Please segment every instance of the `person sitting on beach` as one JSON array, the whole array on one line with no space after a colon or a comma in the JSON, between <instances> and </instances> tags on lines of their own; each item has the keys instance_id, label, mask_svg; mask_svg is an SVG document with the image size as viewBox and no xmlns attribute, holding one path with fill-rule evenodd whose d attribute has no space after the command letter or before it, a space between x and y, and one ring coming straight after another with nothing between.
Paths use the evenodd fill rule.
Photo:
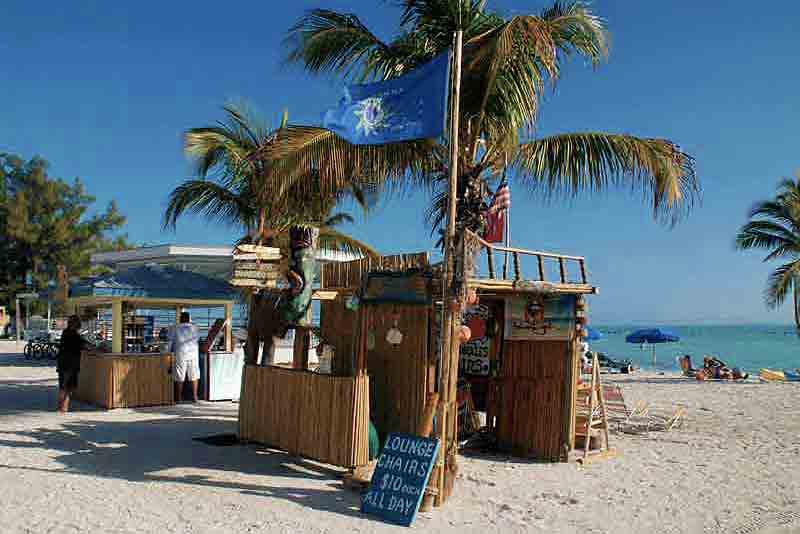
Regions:
<instances>
[{"instance_id":1,"label":"person sitting on beach","mask_svg":"<svg viewBox=\"0 0 800 534\"><path fill-rule=\"evenodd\" d=\"M704 356L704 372L707 378L711 378L725 380L732 380L745 379L749 377L749 374L740 372L742 371L738 368L731 369L724 361L712 356Z\"/></svg>"},{"instance_id":2,"label":"person sitting on beach","mask_svg":"<svg viewBox=\"0 0 800 534\"><path fill-rule=\"evenodd\" d=\"M184 379L190 381L192 390L192 402L198 402L198 381L200 376L199 361L199 333L197 327L191 323L190 314L183 311L180 315L180 324L176 326L172 333L170 348L173 353L174 362L173 369L173 378L175 382L175 402L182 400Z\"/></svg>"},{"instance_id":3,"label":"person sitting on beach","mask_svg":"<svg viewBox=\"0 0 800 534\"><path fill-rule=\"evenodd\" d=\"M692 367L691 361L691 357L689 354L685 354L685 355L678 358L679 365L681 369L684 376L692 377L696 376L699 370Z\"/></svg>"},{"instance_id":4,"label":"person sitting on beach","mask_svg":"<svg viewBox=\"0 0 800 534\"><path fill-rule=\"evenodd\" d=\"M71 394L77 389L80 366L81 353L89 343L80 335L81 321L77 315L73 315L68 318L67 328L62 332L57 359L57 369L59 385L58 410L62 414L68 411Z\"/></svg>"}]
</instances>

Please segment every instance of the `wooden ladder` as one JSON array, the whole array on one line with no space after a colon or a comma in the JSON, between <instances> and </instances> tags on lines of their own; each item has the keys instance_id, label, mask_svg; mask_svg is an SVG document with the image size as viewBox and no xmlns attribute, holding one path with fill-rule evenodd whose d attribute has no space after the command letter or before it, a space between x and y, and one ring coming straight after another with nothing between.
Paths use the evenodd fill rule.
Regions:
<instances>
[{"instance_id":1,"label":"wooden ladder","mask_svg":"<svg viewBox=\"0 0 800 534\"><path fill-rule=\"evenodd\" d=\"M592 374L590 383L588 387L584 385L578 386L577 401L580 406L588 407L588 412L581 410L576 410L576 436L584 437L583 455L576 459L585 464L594 459L613 457L616 451L609 446L608 417L603 389L600 377L600 367L598 358L595 352L592 363ZM599 447L592 448L593 438L599 438Z\"/></svg>"}]
</instances>

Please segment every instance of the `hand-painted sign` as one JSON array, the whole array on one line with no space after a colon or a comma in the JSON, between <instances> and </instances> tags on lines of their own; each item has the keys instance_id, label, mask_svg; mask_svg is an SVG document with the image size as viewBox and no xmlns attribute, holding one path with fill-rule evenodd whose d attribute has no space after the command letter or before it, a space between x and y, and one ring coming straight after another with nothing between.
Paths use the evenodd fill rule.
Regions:
<instances>
[{"instance_id":1,"label":"hand-painted sign","mask_svg":"<svg viewBox=\"0 0 800 534\"><path fill-rule=\"evenodd\" d=\"M492 332L488 331L489 324L493 319L492 309L484 304L480 304L466 309L462 315L462 323L470 328L471 336L470 340L460 345L460 367L465 374L484 376L488 376L490 368L490 349Z\"/></svg>"},{"instance_id":2,"label":"hand-painted sign","mask_svg":"<svg viewBox=\"0 0 800 534\"><path fill-rule=\"evenodd\" d=\"M410 435L392 433L388 437L373 474L369 489L362 499L361 511L379 516L386 521L405 526L410 526L417 513L434 463L438 453L439 441Z\"/></svg>"},{"instance_id":3,"label":"hand-painted sign","mask_svg":"<svg viewBox=\"0 0 800 534\"><path fill-rule=\"evenodd\" d=\"M516 296L507 300L505 314L505 339L512 340L553 339L570 340L574 331L575 303L575 295L532 295L528 296Z\"/></svg>"}]
</instances>

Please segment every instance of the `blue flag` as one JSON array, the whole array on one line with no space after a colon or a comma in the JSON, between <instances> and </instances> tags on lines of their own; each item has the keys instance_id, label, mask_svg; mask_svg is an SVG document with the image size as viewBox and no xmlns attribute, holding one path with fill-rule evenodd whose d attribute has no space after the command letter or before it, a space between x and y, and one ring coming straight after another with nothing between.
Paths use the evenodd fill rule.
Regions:
<instances>
[{"instance_id":1,"label":"blue flag","mask_svg":"<svg viewBox=\"0 0 800 534\"><path fill-rule=\"evenodd\" d=\"M403 76L385 81L366 84L351 85L345 88L344 96L337 107L326 112L323 121L323 126L352 143L369 145L438 137L442 135L445 127L449 73L449 53L443 53L426 64Z\"/></svg>"}]
</instances>

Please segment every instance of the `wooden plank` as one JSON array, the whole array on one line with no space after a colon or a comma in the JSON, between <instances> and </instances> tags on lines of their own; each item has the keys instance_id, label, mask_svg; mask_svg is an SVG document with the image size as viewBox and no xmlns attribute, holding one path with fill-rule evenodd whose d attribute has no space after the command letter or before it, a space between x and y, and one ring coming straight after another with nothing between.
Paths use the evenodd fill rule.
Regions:
<instances>
[{"instance_id":1,"label":"wooden plank","mask_svg":"<svg viewBox=\"0 0 800 534\"><path fill-rule=\"evenodd\" d=\"M280 272L280 268L279 264L246 260L245 261L234 259L233 267L235 271L248 271L271 272Z\"/></svg>"},{"instance_id":2,"label":"wooden plank","mask_svg":"<svg viewBox=\"0 0 800 534\"><path fill-rule=\"evenodd\" d=\"M266 280L276 280L280 278L282 274L275 270L276 271L264 270L240 269L236 268L233 272L232 279L243 279Z\"/></svg>"},{"instance_id":3,"label":"wooden plank","mask_svg":"<svg viewBox=\"0 0 800 534\"><path fill-rule=\"evenodd\" d=\"M233 278L228 281L229 284L236 287L248 287L269 288L273 288L277 287L277 280L262 280L239 278Z\"/></svg>"}]
</instances>

